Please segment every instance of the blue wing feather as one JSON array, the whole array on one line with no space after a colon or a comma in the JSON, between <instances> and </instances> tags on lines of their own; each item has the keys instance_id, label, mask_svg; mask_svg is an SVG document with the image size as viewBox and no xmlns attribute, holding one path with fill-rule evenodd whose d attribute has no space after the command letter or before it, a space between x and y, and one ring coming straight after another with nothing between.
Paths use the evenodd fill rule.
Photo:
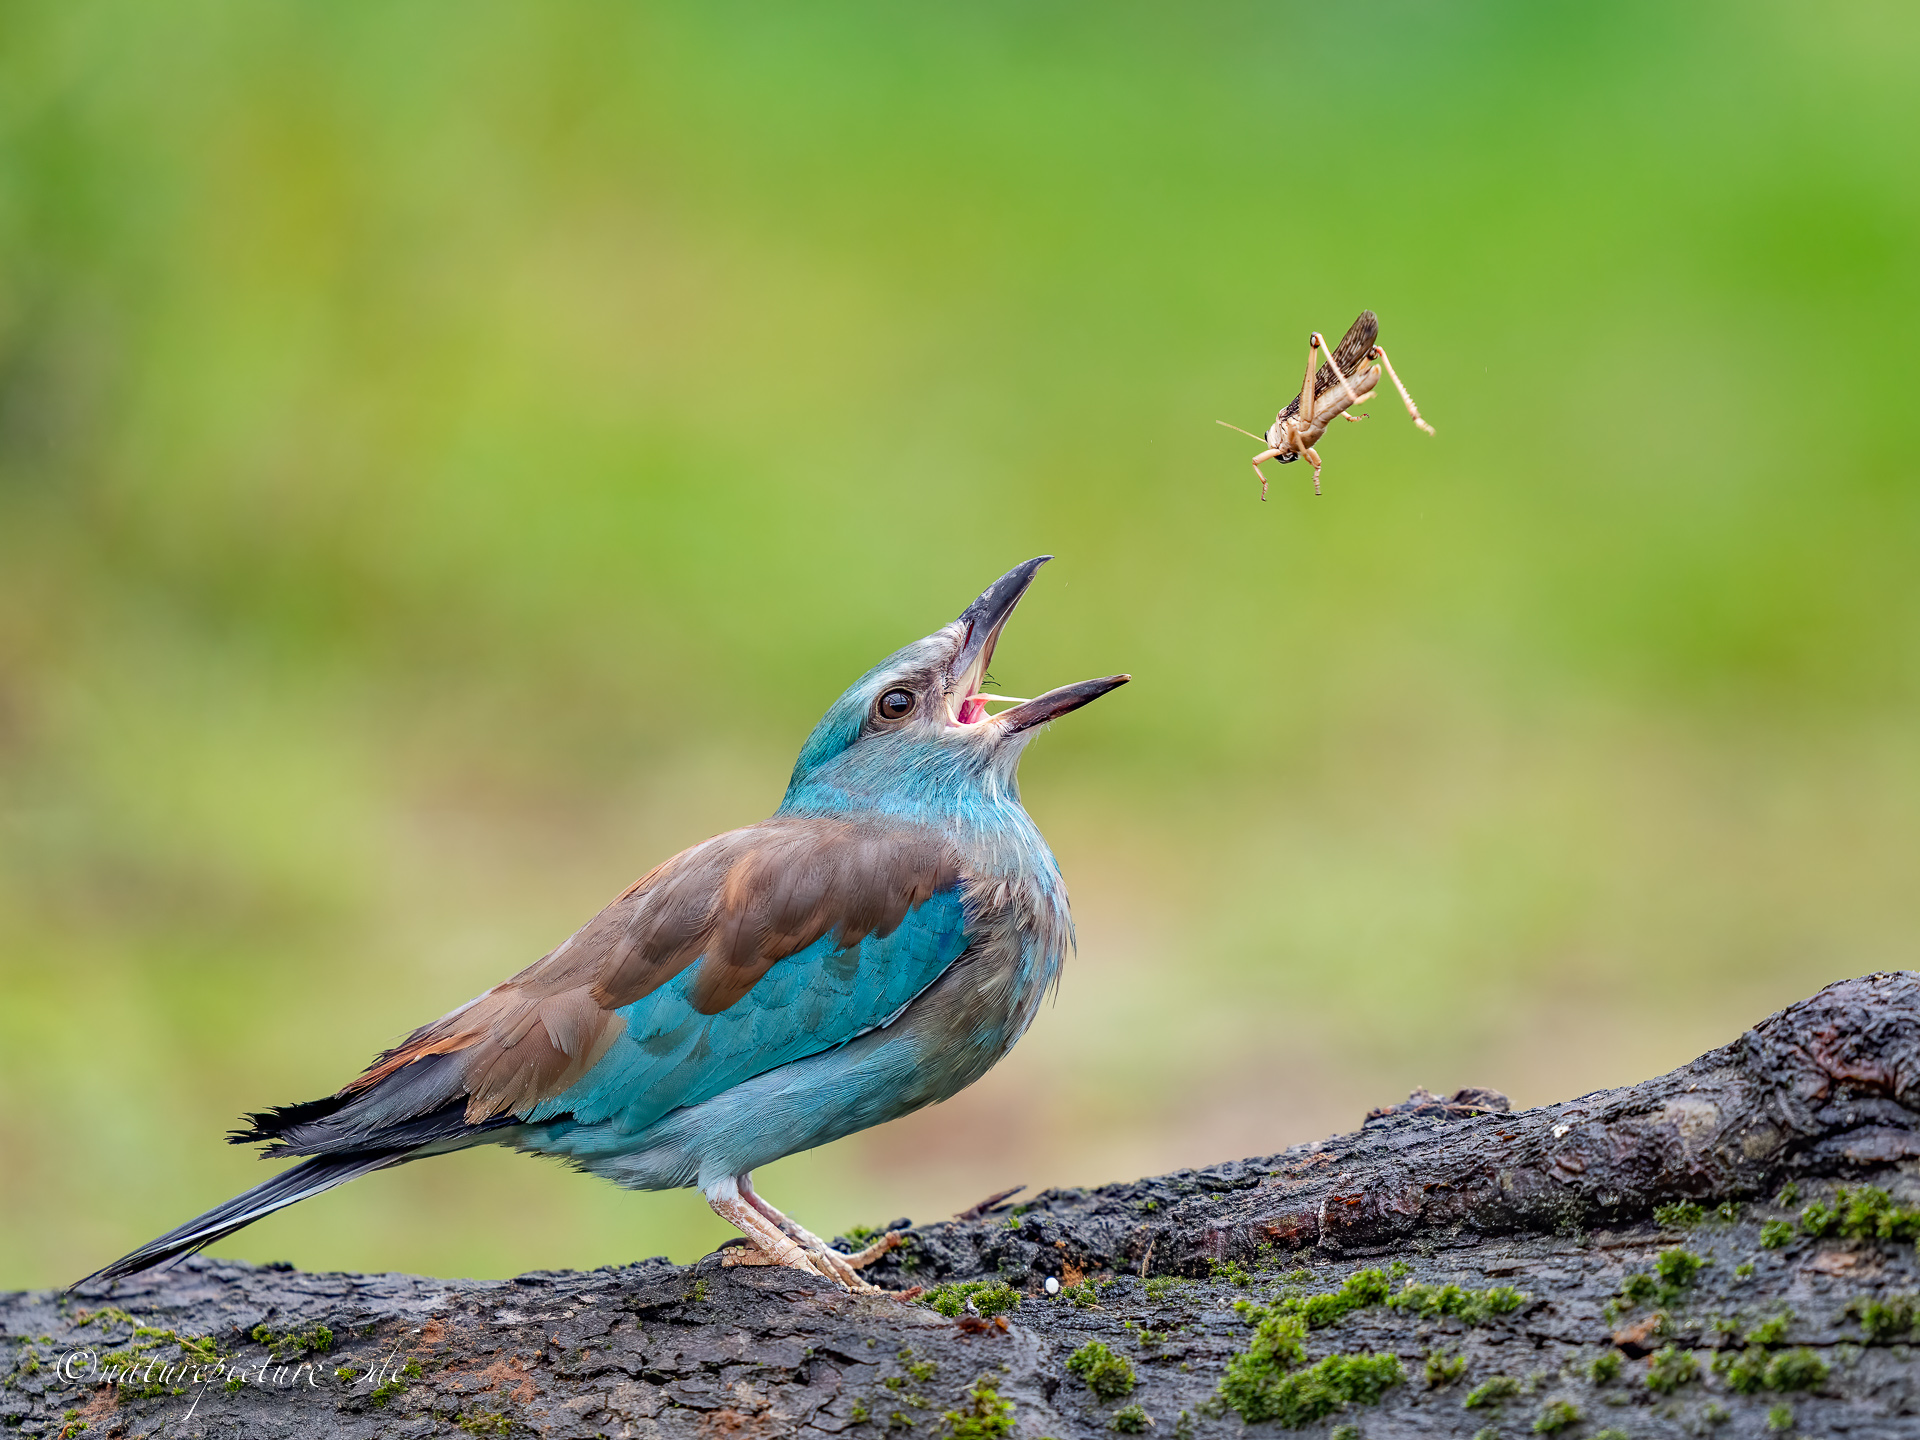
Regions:
<instances>
[{"instance_id":1,"label":"blue wing feather","mask_svg":"<svg viewBox=\"0 0 1920 1440\"><path fill-rule=\"evenodd\" d=\"M938 891L914 909L886 937L869 936L851 947L838 947L830 934L775 964L741 999L719 1014L698 1013L690 996L698 980L698 963L618 1012L626 1028L597 1063L570 1088L525 1113L535 1123L569 1116L582 1126L608 1122L618 1131L635 1135L672 1110L706 1100L754 1076L835 1047L891 1020L967 948L966 915L959 888Z\"/></svg>"}]
</instances>

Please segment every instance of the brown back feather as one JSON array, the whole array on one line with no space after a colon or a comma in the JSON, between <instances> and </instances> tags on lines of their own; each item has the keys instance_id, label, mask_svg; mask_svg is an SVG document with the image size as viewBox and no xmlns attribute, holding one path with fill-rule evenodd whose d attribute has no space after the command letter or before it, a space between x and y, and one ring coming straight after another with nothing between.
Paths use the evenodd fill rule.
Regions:
<instances>
[{"instance_id":1,"label":"brown back feather","mask_svg":"<svg viewBox=\"0 0 1920 1440\"><path fill-rule=\"evenodd\" d=\"M697 1012L713 1016L736 1004L777 963L830 934L842 949L892 932L914 906L960 881L958 861L946 844L920 830L886 829L844 821L775 819L696 845L647 874L556 950L466 1006L418 1030L343 1089L342 1095L365 1093L411 1062L433 1054L460 1053L469 1124L524 1110L572 1086L604 1053L623 1030L617 1009L642 998L699 961L690 999Z\"/></svg>"}]
</instances>

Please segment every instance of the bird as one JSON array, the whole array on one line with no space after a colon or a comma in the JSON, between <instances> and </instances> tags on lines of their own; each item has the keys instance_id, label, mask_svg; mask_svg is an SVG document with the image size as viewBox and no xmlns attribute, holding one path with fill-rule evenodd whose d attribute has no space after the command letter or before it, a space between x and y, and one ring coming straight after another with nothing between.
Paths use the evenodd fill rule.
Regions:
<instances>
[{"instance_id":1,"label":"bird","mask_svg":"<svg viewBox=\"0 0 1920 1440\"><path fill-rule=\"evenodd\" d=\"M1129 681L1124 673L1067 685L1026 700L985 694L986 671L1004 627L1048 555L1008 570L948 625L890 655L851 684L807 736L773 816L698 843L651 869L541 960L409 1035L331 1096L251 1113L228 1140L300 1162L75 1282L104 1283L178 1260L274 1212L376 1171L490 1142L553 1158L632 1190L698 1187L713 1210L742 1233L722 1249L722 1264L787 1266L855 1292L878 1292L858 1272L901 1242L892 1230L856 1253L842 1253L779 1211L752 1187L752 1170L947 1099L987 1073L1027 1030L1074 940L1067 894L1056 860L1021 802L1016 771L1038 729Z\"/></svg>"}]
</instances>

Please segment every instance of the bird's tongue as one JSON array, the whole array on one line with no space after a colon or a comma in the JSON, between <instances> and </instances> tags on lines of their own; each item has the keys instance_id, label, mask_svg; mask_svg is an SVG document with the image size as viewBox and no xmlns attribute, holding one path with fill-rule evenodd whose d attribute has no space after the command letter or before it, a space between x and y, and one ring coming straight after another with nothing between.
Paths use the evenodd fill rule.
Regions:
<instances>
[{"instance_id":1,"label":"bird's tongue","mask_svg":"<svg viewBox=\"0 0 1920 1440\"><path fill-rule=\"evenodd\" d=\"M977 693L968 695L959 706L957 718L959 724L966 725L979 723L986 718L986 700Z\"/></svg>"}]
</instances>

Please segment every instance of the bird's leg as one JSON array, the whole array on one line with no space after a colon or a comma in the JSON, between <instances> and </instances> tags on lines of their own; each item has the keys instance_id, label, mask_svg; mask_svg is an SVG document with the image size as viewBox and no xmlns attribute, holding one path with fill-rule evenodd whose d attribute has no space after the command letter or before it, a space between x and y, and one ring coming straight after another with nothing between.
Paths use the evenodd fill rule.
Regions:
<instances>
[{"instance_id":1,"label":"bird's leg","mask_svg":"<svg viewBox=\"0 0 1920 1440\"><path fill-rule=\"evenodd\" d=\"M823 1278L830 1278L809 1258L808 1254L743 1196L735 1179L730 1177L707 1187L705 1195L714 1212L741 1231L748 1241L747 1248L730 1248L722 1259L723 1265L782 1265Z\"/></svg>"},{"instance_id":2,"label":"bird's leg","mask_svg":"<svg viewBox=\"0 0 1920 1440\"><path fill-rule=\"evenodd\" d=\"M865 1248L852 1254L844 1254L785 1215L755 1191L749 1175L741 1175L736 1181L741 1197L762 1216L803 1248L814 1265L853 1290L870 1292L879 1289L862 1281L854 1272L872 1263L902 1243L901 1238L896 1232L888 1232Z\"/></svg>"},{"instance_id":3,"label":"bird's leg","mask_svg":"<svg viewBox=\"0 0 1920 1440\"><path fill-rule=\"evenodd\" d=\"M1417 427L1431 435L1435 434L1434 428L1423 419L1413 399L1395 371L1383 348L1375 344L1371 354L1382 363L1404 402L1409 413Z\"/></svg>"}]
</instances>

